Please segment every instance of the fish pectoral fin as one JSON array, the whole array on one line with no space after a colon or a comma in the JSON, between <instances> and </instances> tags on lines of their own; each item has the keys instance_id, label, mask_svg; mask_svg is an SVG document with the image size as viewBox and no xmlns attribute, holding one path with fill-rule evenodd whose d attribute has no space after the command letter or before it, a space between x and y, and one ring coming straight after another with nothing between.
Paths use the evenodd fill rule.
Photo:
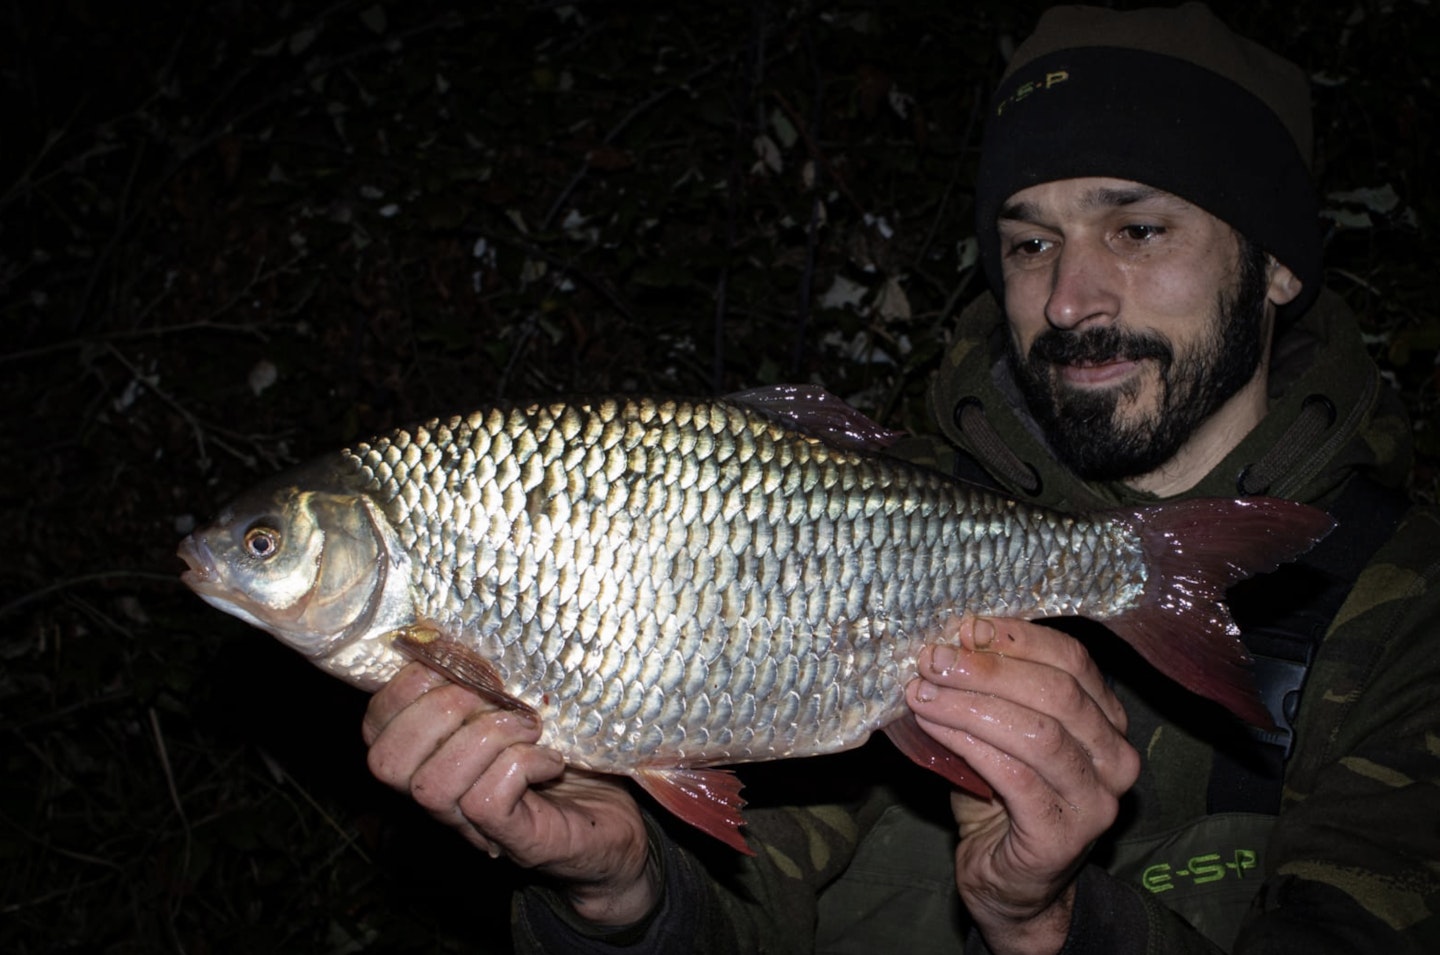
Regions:
<instances>
[{"instance_id":1,"label":"fish pectoral fin","mask_svg":"<svg viewBox=\"0 0 1440 955\"><path fill-rule=\"evenodd\" d=\"M940 743L920 728L913 713L908 713L884 727L884 732L899 749L914 762L939 774L956 786L981 798L993 797L993 791L970 766L966 761Z\"/></svg>"},{"instance_id":2,"label":"fish pectoral fin","mask_svg":"<svg viewBox=\"0 0 1440 955\"><path fill-rule=\"evenodd\" d=\"M637 783L669 812L749 856L754 854L738 830L744 823L741 811L745 803L740 794L742 784L737 776L729 770L672 768L641 768L631 772Z\"/></svg>"},{"instance_id":3,"label":"fish pectoral fin","mask_svg":"<svg viewBox=\"0 0 1440 955\"><path fill-rule=\"evenodd\" d=\"M502 679L493 664L464 643L447 637L435 628L422 625L400 628L390 634L394 645L409 657L425 664L445 676L455 684L468 688L503 709L526 714L538 721L539 715L532 706L506 692Z\"/></svg>"}]
</instances>

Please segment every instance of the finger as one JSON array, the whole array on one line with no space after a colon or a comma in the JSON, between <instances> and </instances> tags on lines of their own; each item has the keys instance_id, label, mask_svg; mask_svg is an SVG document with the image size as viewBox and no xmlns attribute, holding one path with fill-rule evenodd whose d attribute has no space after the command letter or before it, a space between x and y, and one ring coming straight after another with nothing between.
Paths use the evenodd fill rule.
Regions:
<instances>
[{"instance_id":1,"label":"finger","mask_svg":"<svg viewBox=\"0 0 1440 955\"><path fill-rule=\"evenodd\" d=\"M533 788L558 779L567 772L563 757L555 750L521 742L507 748L488 766L486 770L458 800L456 808L473 828L522 865L531 863L535 857L548 855L540 848L553 843L566 826L561 809L550 799Z\"/></svg>"},{"instance_id":2,"label":"finger","mask_svg":"<svg viewBox=\"0 0 1440 955\"><path fill-rule=\"evenodd\" d=\"M1104 683L1087 687L1071 673L1043 663L986 652L973 652L941 646L923 649L917 661L922 681L915 691L918 712L944 724L948 708L973 701L941 695L943 690L961 691L986 696L984 729L993 743L1003 747L1012 738L1017 744L1016 754L1033 752L1042 759L1051 751L1057 751L1072 737L1093 759L1104 760L1127 746L1122 730L1125 720L1123 707ZM959 728L975 731L964 709L955 710L967 723Z\"/></svg>"},{"instance_id":3,"label":"finger","mask_svg":"<svg viewBox=\"0 0 1440 955\"><path fill-rule=\"evenodd\" d=\"M403 667L389 682L373 695L368 703L362 727L362 735L367 746L372 744L395 717L427 692L448 682L444 676L422 664L413 662Z\"/></svg>"},{"instance_id":4,"label":"finger","mask_svg":"<svg viewBox=\"0 0 1440 955\"><path fill-rule=\"evenodd\" d=\"M1088 690L1075 676L1051 666L986 652L973 652L947 647L934 647L922 652L917 661L922 681L931 686L917 689L921 697L936 695L942 688L981 694L993 700L989 708L990 715L1005 715L1009 725L1016 725L1021 732L1045 732L1044 726L1029 725L1035 723L1058 726L1061 731L1078 739L1082 745L1103 755L1104 747L1113 747L1124 736L1109 714L1114 710L1123 723L1123 709L1116 700L1107 707L1113 695L1104 685ZM1105 702L1096 699L1091 693L1100 693Z\"/></svg>"},{"instance_id":5,"label":"finger","mask_svg":"<svg viewBox=\"0 0 1440 955\"><path fill-rule=\"evenodd\" d=\"M367 757L369 768L378 779L398 789L409 790L412 776L466 720L484 712L494 712L494 708L466 689L446 683L424 692L392 717L372 742Z\"/></svg>"},{"instance_id":6,"label":"finger","mask_svg":"<svg viewBox=\"0 0 1440 955\"><path fill-rule=\"evenodd\" d=\"M1106 685L1081 644L1066 635L1019 621L981 619L963 621L958 633L962 645L925 647L917 661L922 680L911 688L911 702L918 717L978 739L1030 769L1051 788L1071 802L1085 802L1096 779L1112 794L1129 788L1138 770L1137 757L1122 734L1126 721L1123 706ZM1016 773L1015 765L992 757L988 760L997 772ZM995 646L1020 648L1017 655L987 651ZM948 736L940 742L953 745Z\"/></svg>"},{"instance_id":7,"label":"finger","mask_svg":"<svg viewBox=\"0 0 1440 955\"><path fill-rule=\"evenodd\" d=\"M460 825L465 821L460 805L463 796L485 783L485 778L494 764L511 748L535 743L541 733L538 724L526 715L489 708L487 703L466 713L458 726L432 750L412 773L409 783L410 794L419 804L452 825Z\"/></svg>"},{"instance_id":8,"label":"finger","mask_svg":"<svg viewBox=\"0 0 1440 955\"><path fill-rule=\"evenodd\" d=\"M950 633L962 648L997 653L1011 660L1023 660L1052 668L1071 677L1082 691L1098 705L1109 721L1124 732L1127 719L1123 706L1109 687L1103 675L1083 644L1074 638L1053 628L1014 618L991 618L966 616ZM1060 687L1061 694L1068 694L1068 688Z\"/></svg>"},{"instance_id":9,"label":"finger","mask_svg":"<svg viewBox=\"0 0 1440 955\"><path fill-rule=\"evenodd\" d=\"M1009 699L975 691L937 685L921 679L907 687L907 700L924 730L967 761L1004 798L1039 799L1041 787L1067 806L1105 803L1129 789L1138 773L1138 756L1123 737L1092 704L1062 718ZM987 654L970 654L971 662L978 659L981 669L1006 661L981 659Z\"/></svg>"}]
</instances>

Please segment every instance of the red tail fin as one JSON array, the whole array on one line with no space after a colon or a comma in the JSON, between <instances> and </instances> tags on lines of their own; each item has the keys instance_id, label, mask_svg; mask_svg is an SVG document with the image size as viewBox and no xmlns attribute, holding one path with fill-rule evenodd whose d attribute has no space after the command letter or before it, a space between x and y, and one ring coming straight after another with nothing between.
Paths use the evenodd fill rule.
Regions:
<instances>
[{"instance_id":1,"label":"red tail fin","mask_svg":"<svg viewBox=\"0 0 1440 955\"><path fill-rule=\"evenodd\" d=\"M1256 694L1248 656L1224 600L1226 588L1240 580L1269 571L1307 551L1333 528L1334 522L1326 512L1299 503L1271 498L1199 499L1157 505L1123 513L1141 536L1150 574L1141 606L1105 623L1140 652L1152 665L1190 690L1216 701L1256 726L1271 727L1273 722Z\"/></svg>"}]
</instances>

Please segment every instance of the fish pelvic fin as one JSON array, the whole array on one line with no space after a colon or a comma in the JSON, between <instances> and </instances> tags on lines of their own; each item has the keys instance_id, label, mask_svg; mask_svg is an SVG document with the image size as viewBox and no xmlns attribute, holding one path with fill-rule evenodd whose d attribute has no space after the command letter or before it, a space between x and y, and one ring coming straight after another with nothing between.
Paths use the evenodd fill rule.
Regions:
<instances>
[{"instance_id":1,"label":"fish pelvic fin","mask_svg":"<svg viewBox=\"0 0 1440 955\"><path fill-rule=\"evenodd\" d=\"M499 708L524 714L539 722L539 714L531 705L506 692L503 681L493 664L462 642L446 637L437 629L422 624L400 628L390 634L394 646L406 655L425 664L457 685L470 689Z\"/></svg>"},{"instance_id":2,"label":"fish pelvic fin","mask_svg":"<svg viewBox=\"0 0 1440 955\"><path fill-rule=\"evenodd\" d=\"M745 803L740 794L743 785L733 771L712 769L658 768L643 768L632 771L632 776L643 789L663 807L681 819L747 855L755 855L739 831L744 822L741 811Z\"/></svg>"},{"instance_id":3,"label":"fish pelvic fin","mask_svg":"<svg viewBox=\"0 0 1440 955\"><path fill-rule=\"evenodd\" d=\"M993 796L993 791L970 766L967 762L921 729L913 713L907 712L903 716L884 727L884 731L896 747L914 762L941 775L955 786L986 800Z\"/></svg>"},{"instance_id":4,"label":"fish pelvic fin","mask_svg":"<svg viewBox=\"0 0 1440 955\"><path fill-rule=\"evenodd\" d=\"M1104 622L1152 665L1188 689L1217 702L1251 724L1269 729L1275 725L1257 692L1247 652L1224 599L1227 588L1240 580L1270 571L1306 552L1333 529L1335 522L1326 512L1310 506L1276 498L1196 499L1138 508L1114 515L1130 522L1141 538L1150 577L1139 607Z\"/></svg>"}]
</instances>

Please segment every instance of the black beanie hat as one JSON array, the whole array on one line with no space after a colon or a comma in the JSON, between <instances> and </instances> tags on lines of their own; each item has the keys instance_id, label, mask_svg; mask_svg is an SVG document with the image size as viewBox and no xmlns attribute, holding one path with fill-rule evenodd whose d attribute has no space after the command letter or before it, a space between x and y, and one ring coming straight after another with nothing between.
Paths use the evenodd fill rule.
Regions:
<instances>
[{"instance_id":1,"label":"black beanie hat","mask_svg":"<svg viewBox=\"0 0 1440 955\"><path fill-rule=\"evenodd\" d=\"M1179 7L1121 12L1085 6L1054 7L1042 16L1033 35L1017 49L993 99L983 142L976 196L977 240L992 290L1004 294L996 219L1003 204L1017 191L1043 182L1082 177L1130 179L1178 195L1224 221L1290 269L1302 282L1301 294L1283 310L1298 314L1314 299L1322 283L1321 242L1317 202L1309 171L1312 132L1307 77L1297 66L1229 30L1203 3L1191 2Z\"/></svg>"}]
</instances>

